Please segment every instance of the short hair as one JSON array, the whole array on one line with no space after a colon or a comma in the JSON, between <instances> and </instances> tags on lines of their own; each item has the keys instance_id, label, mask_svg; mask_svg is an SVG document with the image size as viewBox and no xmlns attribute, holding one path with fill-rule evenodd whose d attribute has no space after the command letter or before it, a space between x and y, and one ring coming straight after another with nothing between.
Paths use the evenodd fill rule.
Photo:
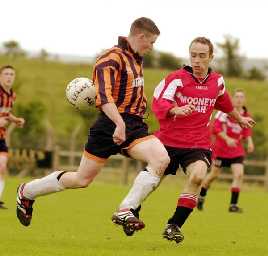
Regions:
<instances>
[{"instance_id":1,"label":"short hair","mask_svg":"<svg viewBox=\"0 0 268 256\"><path fill-rule=\"evenodd\" d=\"M214 49L213 45L209 39L205 37L196 37L190 44L189 48L191 47L193 43L200 43L206 45L208 45L209 49L209 52L210 56L213 55Z\"/></svg>"},{"instance_id":2,"label":"short hair","mask_svg":"<svg viewBox=\"0 0 268 256\"><path fill-rule=\"evenodd\" d=\"M241 93L245 94L245 92L242 88L239 88L235 89L235 90L233 94L234 95L237 93Z\"/></svg>"},{"instance_id":3,"label":"short hair","mask_svg":"<svg viewBox=\"0 0 268 256\"><path fill-rule=\"evenodd\" d=\"M0 68L0 74L6 69L11 69L15 71L15 68L13 66L9 65L5 65L1 67Z\"/></svg>"},{"instance_id":4,"label":"short hair","mask_svg":"<svg viewBox=\"0 0 268 256\"><path fill-rule=\"evenodd\" d=\"M131 24L130 33L132 35L134 35L140 32L148 32L154 35L160 35L160 31L154 22L150 19L145 17L142 17L137 19Z\"/></svg>"}]
</instances>

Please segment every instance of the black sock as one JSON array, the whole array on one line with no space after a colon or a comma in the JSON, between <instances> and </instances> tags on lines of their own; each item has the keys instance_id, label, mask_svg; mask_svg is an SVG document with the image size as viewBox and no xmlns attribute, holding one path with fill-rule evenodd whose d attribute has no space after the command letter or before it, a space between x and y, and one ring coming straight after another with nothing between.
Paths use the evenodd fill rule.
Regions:
<instances>
[{"instance_id":1,"label":"black sock","mask_svg":"<svg viewBox=\"0 0 268 256\"><path fill-rule=\"evenodd\" d=\"M200 196L205 197L207 193L207 190L209 189L202 187L200 192Z\"/></svg>"},{"instance_id":2,"label":"black sock","mask_svg":"<svg viewBox=\"0 0 268 256\"><path fill-rule=\"evenodd\" d=\"M182 226L193 210L194 209L186 207L180 206L179 205L176 209L175 213L174 213L173 217L168 220L168 224L175 224L179 226L179 227L183 227Z\"/></svg>"},{"instance_id":3,"label":"black sock","mask_svg":"<svg viewBox=\"0 0 268 256\"><path fill-rule=\"evenodd\" d=\"M131 209L131 211L134 215L135 217L139 218L139 214L141 209L141 205L138 205L140 206L136 209Z\"/></svg>"},{"instance_id":4,"label":"black sock","mask_svg":"<svg viewBox=\"0 0 268 256\"><path fill-rule=\"evenodd\" d=\"M233 204L237 204L238 203L239 193L240 192L234 191L236 192L232 191L231 194L231 202L229 203Z\"/></svg>"}]
</instances>

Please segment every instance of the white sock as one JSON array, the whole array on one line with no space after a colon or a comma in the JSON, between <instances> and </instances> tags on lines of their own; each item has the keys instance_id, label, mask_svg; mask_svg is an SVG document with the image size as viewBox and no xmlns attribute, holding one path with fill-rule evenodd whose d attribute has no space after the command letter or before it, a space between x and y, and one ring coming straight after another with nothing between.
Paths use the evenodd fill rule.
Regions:
<instances>
[{"instance_id":1,"label":"white sock","mask_svg":"<svg viewBox=\"0 0 268 256\"><path fill-rule=\"evenodd\" d=\"M44 177L39 179L36 179L26 184L23 190L23 196L27 198L28 199L32 200L39 196L46 195L52 193L58 192L64 190L64 188L59 182L57 178L57 176L62 172L60 171L56 171Z\"/></svg>"},{"instance_id":2,"label":"white sock","mask_svg":"<svg viewBox=\"0 0 268 256\"><path fill-rule=\"evenodd\" d=\"M141 171L136 178L133 185L128 194L124 199L120 205L119 209L123 209L128 208L137 209L138 207L148 196L158 185L160 181L160 177L152 175L150 172L146 171Z\"/></svg>"},{"instance_id":3,"label":"white sock","mask_svg":"<svg viewBox=\"0 0 268 256\"><path fill-rule=\"evenodd\" d=\"M0 179L0 200L2 195L2 194L4 190L5 185L5 181L2 179Z\"/></svg>"}]
</instances>

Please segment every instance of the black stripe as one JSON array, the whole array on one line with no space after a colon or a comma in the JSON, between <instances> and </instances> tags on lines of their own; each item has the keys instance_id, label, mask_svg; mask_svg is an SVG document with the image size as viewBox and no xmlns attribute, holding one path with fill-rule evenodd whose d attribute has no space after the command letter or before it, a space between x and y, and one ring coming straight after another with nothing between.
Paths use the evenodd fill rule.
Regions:
<instances>
[{"instance_id":1,"label":"black stripe","mask_svg":"<svg viewBox=\"0 0 268 256\"><path fill-rule=\"evenodd\" d=\"M132 105L136 102L137 98L138 87L134 87L133 90L131 99L129 104L126 106L125 111L128 112L130 111ZM138 73L135 67L133 60L133 58L131 58L128 54L124 54L126 55L132 71L134 75L134 79L138 77Z\"/></svg>"},{"instance_id":2,"label":"black stripe","mask_svg":"<svg viewBox=\"0 0 268 256\"><path fill-rule=\"evenodd\" d=\"M113 89L115 85L115 83L114 70L110 68L110 79L112 87Z\"/></svg>"},{"instance_id":3,"label":"black stripe","mask_svg":"<svg viewBox=\"0 0 268 256\"><path fill-rule=\"evenodd\" d=\"M128 78L127 72L126 69L126 64L121 54L119 54L121 61L122 65L120 81L119 92L118 99L116 103L117 107L118 107L123 103L125 99L127 86Z\"/></svg>"},{"instance_id":4,"label":"black stripe","mask_svg":"<svg viewBox=\"0 0 268 256\"><path fill-rule=\"evenodd\" d=\"M101 101L101 105L102 105L108 102L107 96L105 90L105 86L104 75L103 70L99 69L96 70L97 73L97 77L99 85L99 94Z\"/></svg>"},{"instance_id":5,"label":"black stripe","mask_svg":"<svg viewBox=\"0 0 268 256\"><path fill-rule=\"evenodd\" d=\"M141 105L142 101L143 103L143 97L144 99L143 94L143 87L141 87L141 96L136 107L135 112L140 114L140 111L139 112ZM141 113L142 114L144 114L145 110Z\"/></svg>"},{"instance_id":6,"label":"black stripe","mask_svg":"<svg viewBox=\"0 0 268 256\"><path fill-rule=\"evenodd\" d=\"M137 78L138 76L138 75L137 71L133 62L133 58L131 58L131 56L129 54L125 53L126 56L130 65L132 71L134 75L134 78Z\"/></svg>"},{"instance_id":7,"label":"black stripe","mask_svg":"<svg viewBox=\"0 0 268 256\"><path fill-rule=\"evenodd\" d=\"M112 59L109 60L96 65L95 68L97 69L101 69L107 67L113 67L117 70L119 70L120 66L120 64L116 61Z\"/></svg>"}]
</instances>

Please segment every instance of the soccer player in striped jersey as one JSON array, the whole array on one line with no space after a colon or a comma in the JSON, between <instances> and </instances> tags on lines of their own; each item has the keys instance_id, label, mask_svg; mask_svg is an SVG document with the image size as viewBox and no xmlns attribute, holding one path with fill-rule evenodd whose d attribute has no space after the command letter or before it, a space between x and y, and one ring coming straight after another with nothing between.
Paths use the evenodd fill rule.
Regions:
<instances>
[{"instance_id":1,"label":"soccer player in striped jersey","mask_svg":"<svg viewBox=\"0 0 268 256\"><path fill-rule=\"evenodd\" d=\"M198 37L191 42L189 49L191 66L187 66L171 73L161 81L154 91L153 106L153 110L160 124L160 128L155 134L165 146L168 152L170 159L170 163L165 171L165 175L175 175L179 165L188 176L188 179L183 190L178 199L177 206L173 215L168 221L163 233L163 238L180 243L184 238L181 228L190 215L197 203L197 199L201 184L211 164L210 135L209 126L212 113L214 109L218 109L232 116L241 126L250 127L255 123L251 118L241 116L233 107L229 95L225 89L225 85L223 77L219 74L211 70L209 66L213 58L213 46L209 39L202 37ZM138 208L134 210L134 214L138 217Z\"/></svg>"},{"instance_id":2,"label":"soccer player in striped jersey","mask_svg":"<svg viewBox=\"0 0 268 256\"><path fill-rule=\"evenodd\" d=\"M169 162L168 154L160 140L153 135L148 135L148 128L143 119L147 104L146 96L144 92L143 65L142 56L152 49L160 31L152 20L142 17L132 23L128 37L119 37L118 44L101 55L97 60L93 70L93 80L97 91L96 105L100 112L98 119L90 129L87 143L78 170L74 172L55 171L43 178L34 180L25 184L21 184L18 189L17 202L17 216L21 223L26 226L30 225L32 214L32 206L36 197L72 188L79 188L86 187L90 184L111 155L119 153L147 163L146 168L138 174L129 193L120 205L118 211L114 213L112 219L114 223L136 230L144 229L144 223L133 215L131 208L137 208L140 204L154 189L159 183L161 177Z\"/></svg>"},{"instance_id":3,"label":"soccer player in striped jersey","mask_svg":"<svg viewBox=\"0 0 268 256\"><path fill-rule=\"evenodd\" d=\"M254 145L252 137L252 132L251 128L243 128L231 117L220 111L215 116L212 133L214 138L213 147L213 161L211 170L204 180L202 184L197 206L199 210L203 210L204 201L208 190L211 184L220 174L221 168L226 167L231 169L233 176L233 181L231 185L231 197L229 209L230 212L240 213L243 210L237 205L243 179L244 171L244 167L243 163L245 155L245 151L243 147L243 140L247 140L247 152L251 154L254 150ZM237 89L234 93L232 102L235 108L240 114L246 117L249 116L245 103L246 98L243 90Z\"/></svg>"},{"instance_id":4,"label":"soccer player in striped jersey","mask_svg":"<svg viewBox=\"0 0 268 256\"><path fill-rule=\"evenodd\" d=\"M14 82L15 78L15 70L11 65L7 65L0 68L0 209L4 209L6 208L3 201L1 199L4 190L5 184L5 175L7 170L8 154L8 148L6 142L6 127L10 122L14 122L18 127L22 127L24 123L24 119L14 116L11 112L16 96L14 91L12 90L12 86Z\"/></svg>"}]
</instances>

